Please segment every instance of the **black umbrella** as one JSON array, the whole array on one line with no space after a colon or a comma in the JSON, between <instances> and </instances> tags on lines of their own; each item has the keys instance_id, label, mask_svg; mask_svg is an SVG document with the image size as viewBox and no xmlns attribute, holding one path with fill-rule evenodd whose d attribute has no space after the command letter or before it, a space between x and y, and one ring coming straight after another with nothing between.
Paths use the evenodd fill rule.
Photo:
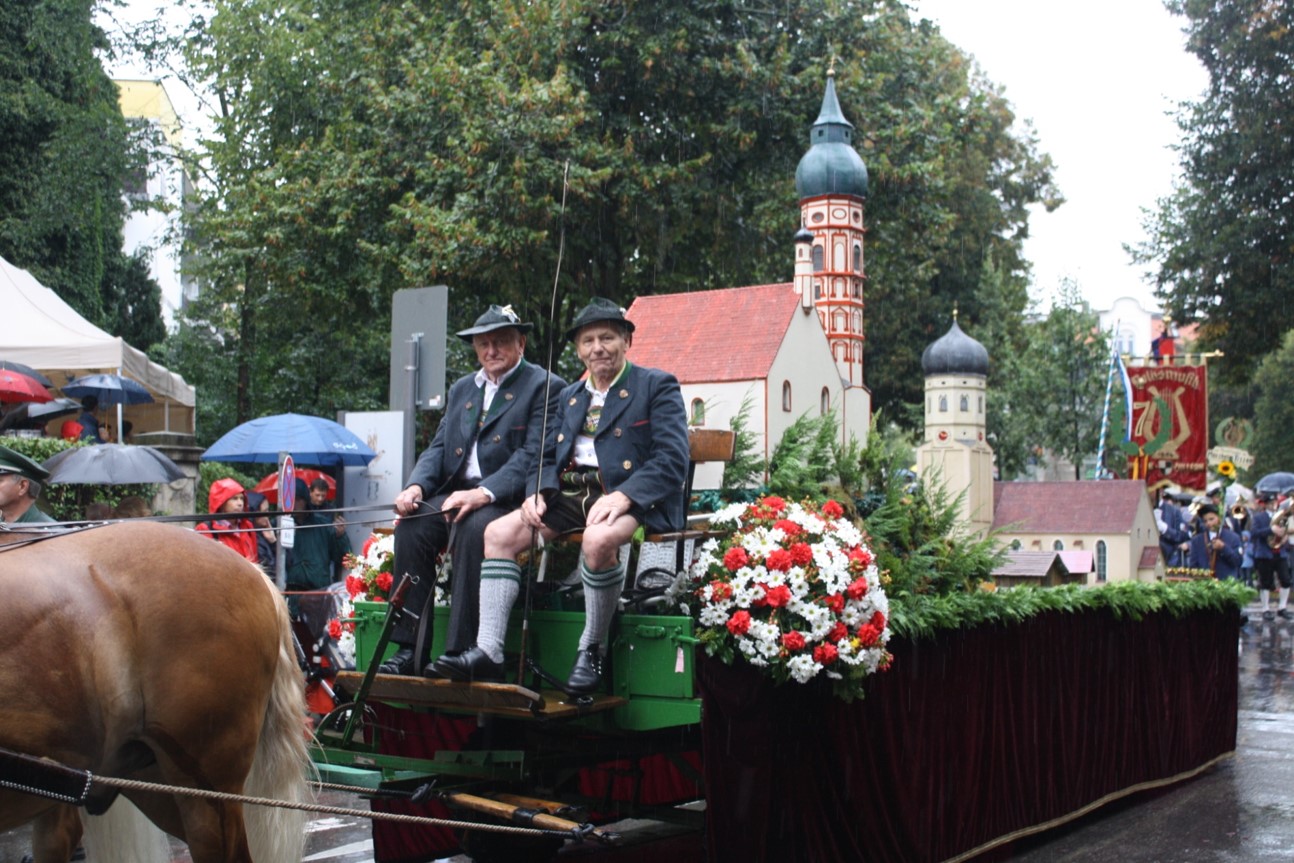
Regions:
<instances>
[{"instance_id":1,"label":"black umbrella","mask_svg":"<svg viewBox=\"0 0 1294 863\"><path fill-rule=\"evenodd\" d=\"M1253 488L1256 493L1287 494L1294 490L1294 473L1288 472L1272 472L1260 478Z\"/></svg>"},{"instance_id":2,"label":"black umbrella","mask_svg":"<svg viewBox=\"0 0 1294 863\"><path fill-rule=\"evenodd\" d=\"M173 461L154 448L142 445L100 444L73 448L59 453L46 461L43 466L51 472L47 482L70 484L109 484L168 483L187 476Z\"/></svg>"},{"instance_id":3,"label":"black umbrella","mask_svg":"<svg viewBox=\"0 0 1294 863\"><path fill-rule=\"evenodd\" d=\"M0 360L0 370L8 370L15 371L33 378L40 382L43 386L48 387L52 386L52 382L47 376L33 368L25 364L13 361L5 360Z\"/></svg>"}]
</instances>

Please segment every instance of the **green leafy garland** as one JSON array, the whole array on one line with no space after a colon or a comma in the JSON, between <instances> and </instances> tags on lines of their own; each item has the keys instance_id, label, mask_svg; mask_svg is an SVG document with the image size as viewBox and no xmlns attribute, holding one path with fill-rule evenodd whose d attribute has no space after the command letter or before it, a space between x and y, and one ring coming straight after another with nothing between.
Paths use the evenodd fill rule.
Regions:
<instances>
[{"instance_id":1,"label":"green leafy garland","mask_svg":"<svg viewBox=\"0 0 1294 863\"><path fill-rule=\"evenodd\" d=\"M1236 613L1256 597L1255 591L1239 582L1228 580L1194 580L1180 583L1120 582L1096 588L1070 585L1048 588L1023 587L991 592L984 591L892 598L890 625L896 636L913 640L933 637L939 630L1015 624L1045 612L1079 613L1106 608L1118 618L1140 620L1151 613L1166 612L1178 618L1200 611Z\"/></svg>"}]
</instances>

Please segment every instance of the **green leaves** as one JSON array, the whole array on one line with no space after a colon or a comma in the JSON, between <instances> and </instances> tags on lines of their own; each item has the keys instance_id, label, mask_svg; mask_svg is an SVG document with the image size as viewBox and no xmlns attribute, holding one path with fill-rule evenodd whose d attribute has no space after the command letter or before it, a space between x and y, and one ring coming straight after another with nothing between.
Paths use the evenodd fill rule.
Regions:
<instances>
[{"instance_id":1,"label":"green leaves","mask_svg":"<svg viewBox=\"0 0 1294 863\"><path fill-rule=\"evenodd\" d=\"M934 596L897 598L891 592L890 625L897 636L916 639L933 637L938 630L964 628L990 624L1011 625L1046 612L1077 613L1097 609L1109 609L1116 617L1139 620L1151 613L1166 612L1178 618L1200 611L1237 612L1254 599L1255 592L1237 581L1204 579L1174 583L1121 582L1095 588L1072 585L1044 589L1024 587L989 592L977 591Z\"/></svg>"}]
</instances>

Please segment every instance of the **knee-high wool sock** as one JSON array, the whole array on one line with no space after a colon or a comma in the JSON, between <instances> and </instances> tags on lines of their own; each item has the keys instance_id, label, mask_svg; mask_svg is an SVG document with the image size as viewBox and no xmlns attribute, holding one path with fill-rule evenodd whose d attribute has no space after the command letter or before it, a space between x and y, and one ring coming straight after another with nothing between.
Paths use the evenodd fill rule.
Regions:
<instances>
[{"instance_id":1,"label":"knee-high wool sock","mask_svg":"<svg viewBox=\"0 0 1294 863\"><path fill-rule=\"evenodd\" d=\"M597 572L591 571L581 558L580 572L585 588L585 603L586 623L578 645L581 650L588 648L597 643L605 656L607 650L607 638L623 587L625 576L625 568L622 561L609 569Z\"/></svg>"},{"instance_id":2,"label":"knee-high wool sock","mask_svg":"<svg viewBox=\"0 0 1294 863\"><path fill-rule=\"evenodd\" d=\"M477 641L477 646L495 662L503 662L503 648L510 611L520 591L521 568L515 560L503 559L485 559L481 565L480 608Z\"/></svg>"}]
</instances>

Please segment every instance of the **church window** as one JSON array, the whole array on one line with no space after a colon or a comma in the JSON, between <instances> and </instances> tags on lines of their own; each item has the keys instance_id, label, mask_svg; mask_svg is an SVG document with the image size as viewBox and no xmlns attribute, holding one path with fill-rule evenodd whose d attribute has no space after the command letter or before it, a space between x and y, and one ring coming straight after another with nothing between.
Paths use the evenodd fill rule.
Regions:
<instances>
[{"instance_id":1,"label":"church window","mask_svg":"<svg viewBox=\"0 0 1294 863\"><path fill-rule=\"evenodd\" d=\"M982 395L977 398L977 409L978 413L982 415L984 411L984 400Z\"/></svg>"},{"instance_id":2,"label":"church window","mask_svg":"<svg viewBox=\"0 0 1294 863\"><path fill-rule=\"evenodd\" d=\"M852 295L854 299L861 299L861 281L855 280L853 284Z\"/></svg>"},{"instance_id":3,"label":"church window","mask_svg":"<svg viewBox=\"0 0 1294 863\"><path fill-rule=\"evenodd\" d=\"M1098 540L1096 547L1096 558L1097 582L1105 582L1107 579L1107 562L1108 554L1107 545L1104 540Z\"/></svg>"},{"instance_id":4,"label":"church window","mask_svg":"<svg viewBox=\"0 0 1294 863\"><path fill-rule=\"evenodd\" d=\"M1013 540L1010 545L1011 550L1016 551L1021 550L1022 546L1021 542L1018 538Z\"/></svg>"},{"instance_id":5,"label":"church window","mask_svg":"<svg viewBox=\"0 0 1294 863\"><path fill-rule=\"evenodd\" d=\"M699 398L694 398L691 403L691 417L690 424L694 426L703 426L705 423L705 405L703 400Z\"/></svg>"},{"instance_id":6,"label":"church window","mask_svg":"<svg viewBox=\"0 0 1294 863\"><path fill-rule=\"evenodd\" d=\"M836 242L833 247L833 269L838 272L846 270L847 265L847 253L845 244L842 242Z\"/></svg>"},{"instance_id":7,"label":"church window","mask_svg":"<svg viewBox=\"0 0 1294 863\"><path fill-rule=\"evenodd\" d=\"M813 268L815 272L821 272L824 268L824 250L822 245L813 245Z\"/></svg>"},{"instance_id":8,"label":"church window","mask_svg":"<svg viewBox=\"0 0 1294 863\"><path fill-rule=\"evenodd\" d=\"M939 411L942 413L946 413L948 410L948 401L946 395L939 395Z\"/></svg>"},{"instance_id":9,"label":"church window","mask_svg":"<svg viewBox=\"0 0 1294 863\"><path fill-rule=\"evenodd\" d=\"M821 284L819 281L815 281L813 287L813 295L815 300L820 299L821 297Z\"/></svg>"},{"instance_id":10,"label":"church window","mask_svg":"<svg viewBox=\"0 0 1294 863\"><path fill-rule=\"evenodd\" d=\"M961 412L968 413L969 411L969 397L965 395L960 396L959 409Z\"/></svg>"},{"instance_id":11,"label":"church window","mask_svg":"<svg viewBox=\"0 0 1294 863\"><path fill-rule=\"evenodd\" d=\"M830 395L827 387L823 387L820 396L820 414L825 416L830 410Z\"/></svg>"},{"instance_id":12,"label":"church window","mask_svg":"<svg viewBox=\"0 0 1294 863\"><path fill-rule=\"evenodd\" d=\"M792 409L792 393L790 381L784 381L782 387L782 410L789 413Z\"/></svg>"},{"instance_id":13,"label":"church window","mask_svg":"<svg viewBox=\"0 0 1294 863\"><path fill-rule=\"evenodd\" d=\"M839 310L832 315L832 329L838 332L846 329L846 317L844 313Z\"/></svg>"},{"instance_id":14,"label":"church window","mask_svg":"<svg viewBox=\"0 0 1294 863\"><path fill-rule=\"evenodd\" d=\"M1058 551L1064 551L1064 544L1062 540L1058 539L1053 542L1053 550Z\"/></svg>"},{"instance_id":15,"label":"church window","mask_svg":"<svg viewBox=\"0 0 1294 863\"><path fill-rule=\"evenodd\" d=\"M856 243L853 248L853 272L862 272L862 245Z\"/></svg>"}]
</instances>

